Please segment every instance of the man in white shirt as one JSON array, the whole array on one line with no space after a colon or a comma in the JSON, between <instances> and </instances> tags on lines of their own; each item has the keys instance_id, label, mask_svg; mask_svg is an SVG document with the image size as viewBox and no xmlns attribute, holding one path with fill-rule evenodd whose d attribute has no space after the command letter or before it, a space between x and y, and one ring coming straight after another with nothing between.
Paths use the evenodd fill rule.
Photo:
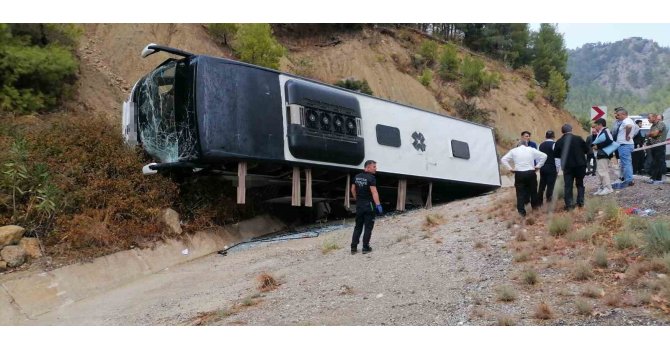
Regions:
<instances>
[{"instance_id":1,"label":"man in white shirt","mask_svg":"<svg viewBox=\"0 0 670 350\"><path fill-rule=\"evenodd\" d=\"M540 206L537 190L537 178L536 171L542 167L547 159L547 155L534 148L528 146L527 141L521 140L516 147L511 150L501 158L501 162L504 166L515 174L515 185L517 201L517 210L521 216L526 216L525 204L529 197L532 208L535 209ZM510 165L510 159L514 163L514 167Z\"/></svg>"},{"instance_id":2,"label":"man in white shirt","mask_svg":"<svg viewBox=\"0 0 670 350\"><path fill-rule=\"evenodd\" d=\"M618 149L620 168L622 175L624 179L621 183L613 184L613 188L620 189L634 185L633 180L632 152L634 148L634 144L633 137L639 129L639 128L628 115L628 112L623 108L616 108L616 118L619 122L613 135L614 140L621 145Z\"/></svg>"}]
</instances>

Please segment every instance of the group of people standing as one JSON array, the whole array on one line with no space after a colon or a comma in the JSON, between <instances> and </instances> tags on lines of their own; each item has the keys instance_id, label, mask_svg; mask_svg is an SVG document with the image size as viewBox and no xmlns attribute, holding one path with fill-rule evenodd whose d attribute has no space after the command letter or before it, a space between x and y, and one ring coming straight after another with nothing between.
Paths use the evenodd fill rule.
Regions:
<instances>
[{"instance_id":1,"label":"group of people standing","mask_svg":"<svg viewBox=\"0 0 670 350\"><path fill-rule=\"evenodd\" d=\"M526 215L525 205L529 203L533 209L540 208L544 196L549 203L552 199L554 186L559 172L562 168L564 179L564 195L565 209L570 210L584 205L585 190L584 178L587 173L587 165L592 157L595 163L592 172L598 176L599 189L592 195L604 196L613 193L615 189L621 189L634 185L633 176L633 159L634 143L633 138L639 128L628 115L628 111L619 106L615 110L614 134L608 129L606 120L602 118L594 121L592 125L592 134L587 141L572 132L572 127L569 123L561 127L562 137L556 141L554 131L548 130L545 135L546 139L538 147L530 140L531 132L523 131L517 147L511 150L501 158L501 163L514 173L518 212L522 216ZM662 178L665 173L665 147L660 145L649 149L652 158L651 177L647 182L651 184L663 184ZM652 124L646 144L653 145L666 141L668 130L662 120L664 116L657 114L649 114L649 120ZM618 152L621 182L611 183L609 171L610 161L615 152ZM573 199L573 186L577 187L577 197ZM538 188L536 172L541 174Z\"/></svg>"}]
</instances>

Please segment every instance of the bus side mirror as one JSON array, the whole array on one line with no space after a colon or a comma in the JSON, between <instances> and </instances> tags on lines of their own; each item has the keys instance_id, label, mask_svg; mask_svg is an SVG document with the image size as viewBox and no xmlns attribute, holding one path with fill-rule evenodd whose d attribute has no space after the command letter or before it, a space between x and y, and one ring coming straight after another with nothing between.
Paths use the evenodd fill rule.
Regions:
<instances>
[{"instance_id":1,"label":"bus side mirror","mask_svg":"<svg viewBox=\"0 0 670 350\"><path fill-rule=\"evenodd\" d=\"M158 171L150 168L154 165L157 165L157 163L150 163L143 166L142 171L144 176L145 175L150 175L158 173L156 172Z\"/></svg>"},{"instance_id":2,"label":"bus side mirror","mask_svg":"<svg viewBox=\"0 0 670 350\"><path fill-rule=\"evenodd\" d=\"M142 51L141 56L142 58L146 58L148 56L157 52L154 48L151 48L157 44L153 43L149 43Z\"/></svg>"}]
</instances>

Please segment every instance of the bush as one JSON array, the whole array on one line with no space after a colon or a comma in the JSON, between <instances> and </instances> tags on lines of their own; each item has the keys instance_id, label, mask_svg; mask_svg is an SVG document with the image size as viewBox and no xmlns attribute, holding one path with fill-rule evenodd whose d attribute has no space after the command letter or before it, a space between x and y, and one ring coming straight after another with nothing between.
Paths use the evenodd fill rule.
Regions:
<instances>
[{"instance_id":1,"label":"bush","mask_svg":"<svg viewBox=\"0 0 670 350\"><path fill-rule=\"evenodd\" d=\"M646 231L646 245L645 250L650 255L662 255L670 252L670 224L667 222L658 220L650 223Z\"/></svg>"},{"instance_id":2,"label":"bush","mask_svg":"<svg viewBox=\"0 0 670 350\"><path fill-rule=\"evenodd\" d=\"M484 68L485 66L483 61L476 58L465 57L462 62L461 67L460 90L462 95L466 97L471 97L478 96L480 93L484 84Z\"/></svg>"},{"instance_id":3,"label":"bush","mask_svg":"<svg viewBox=\"0 0 670 350\"><path fill-rule=\"evenodd\" d=\"M427 64L431 64L435 62L437 55L438 43L432 40L425 40L420 44L419 54L425 59Z\"/></svg>"},{"instance_id":4,"label":"bush","mask_svg":"<svg viewBox=\"0 0 670 350\"><path fill-rule=\"evenodd\" d=\"M420 83L425 86L427 86L432 82L433 78L433 71L427 68L425 68L422 73L422 74L419 78Z\"/></svg>"},{"instance_id":5,"label":"bush","mask_svg":"<svg viewBox=\"0 0 670 350\"><path fill-rule=\"evenodd\" d=\"M529 101L534 102L536 98L537 94L536 94L535 90L530 90L526 93L526 97Z\"/></svg>"},{"instance_id":6,"label":"bush","mask_svg":"<svg viewBox=\"0 0 670 350\"><path fill-rule=\"evenodd\" d=\"M71 94L76 77L78 65L69 45L73 45L70 41L76 41L77 32L72 25L48 25L16 24L0 26L0 83L0 112L14 112L22 114L38 111L52 110ZM39 40L31 35L39 35ZM33 44L35 41L41 45Z\"/></svg>"},{"instance_id":7,"label":"bush","mask_svg":"<svg viewBox=\"0 0 670 350\"><path fill-rule=\"evenodd\" d=\"M366 79L361 80L357 80L354 78L349 78L338 81L334 85L347 89L359 92L370 95L373 95L373 92L369 86L369 85Z\"/></svg>"},{"instance_id":8,"label":"bush","mask_svg":"<svg viewBox=\"0 0 670 350\"><path fill-rule=\"evenodd\" d=\"M546 90L547 98L551 104L558 108L562 108L567 98L568 91L568 87L567 82L561 73L554 70L550 71L550 75Z\"/></svg>"},{"instance_id":9,"label":"bush","mask_svg":"<svg viewBox=\"0 0 670 350\"><path fill-rule=\"evenodd\" d=\"M602 247L600 247L595 251L594 258L594 263L597 267L606 268L608 267L608 257L606 249Z\"/></svg>"},{"instance_id":10,"label":"bush","mask_svg":"<svg viewBox=\"0 0 670 350\"><path fill-rule=\"evenodd\" d=\"M443 47L443 51L439 59L439 74L441 78L447 81L452 81L457 79L458 75L458 69L460 62L457 56L457 52L456 47L452 44L447 44Z\"/></svg>"},{"instance_id":11,"label":"bush","mask_svg":"<svg viewBox=\"0 0 670 350\"><path fill-rule=\"evenodd\" d=\"M535 285L538 281L538 277L537 272L531 269L528 269L523 272L523 282L529 285Z\"/></svg>"},{"instance_id":12,"label":"bush","mask_svg":"<svg viewBox=\"0 0 670 350\"><path fill-rule=\"evenodd\" d=\"M239 28L239 25L234 23L217 23L213 24L208 24L207 27L209 31L216 39L220 40L222 44L228 46L229 42L228 41L234 38Z\"/></svg>"},{"instance_id":13,"label":"bush","mask_svg":"<svg viewBox=\"0 0 670 350\"><path fill-rule=\"evenodd\" d=\"M517 296L516 292L512 287L508 285L505 285L500 287L496 290L497 294L498 300L505 302L508 302L516 300Z\"/></svg>"},{"instance_id":14,"label":"bush","mask_svg":"<svg viewBox=\"0 0 670 350\"><path fill-rule=\"evenodd\" d=\"M279 60L284 54L284 49L276 40L272 34L272 30L269 24L257 23L252 24L241 24L238 30L233 48L236 52L241 60L245 62L275 69L279 69Z\"/></svg>"},{"instance_id":15,"label":"bush","mask_svg":"<svg viewBox=\"0 0 670 350\"><path fill-rule=\"evenodd\" d=\"M566 234L570 229L572 225L572 219L568 216L556 216L550 220L549 225L549 233L553 236L557 237Z\"/></svg>"},{"instance_id":16,"label":"bush","mask_svg":"<svg viewBox=\"0 0 670 350\"><path fill-rule=\"evenodd\" d=\"M591 269L590 265L584 262L580 262L575 265L575 266L573 270L573 278L576 280L580 281L587 280L592 277L593 277L592 269Z\"/></svg>"},{"instance_id":17,"label":"bush","mask_svg":"<svg viewBox=\"0 0 670 350\"><path fill-rule=\"evenodd\" d=\"M626 231L613 236L616 248L620 250L629 249L627 248L637 247L637 242L636 237L631 233Z\"/></svg>"},{"instance_id":18,"label":"bush","mask_svg":"<svg viewBox=\"0 0 670 350\"><path fill-rule=\"evenodd\" d=\"M454 105L457 115L467 120L478 123L485 124L489 123L489 116L490 112L486 109L478 108L475 101L471 102L471 103L461 99L458 99Z\"/></svg>"},{"instance_id":19,"label":"bush","mask_svg":"<svg viewBox=\"0 0 670 350\"><path fill-rule=\"evenodd\" d=\"M501 75L497 72L483 72L482 75L482 89L487 92L491 90L491 89L498 88L500 83L501 77Z\"/></svg>"}]
</instances>

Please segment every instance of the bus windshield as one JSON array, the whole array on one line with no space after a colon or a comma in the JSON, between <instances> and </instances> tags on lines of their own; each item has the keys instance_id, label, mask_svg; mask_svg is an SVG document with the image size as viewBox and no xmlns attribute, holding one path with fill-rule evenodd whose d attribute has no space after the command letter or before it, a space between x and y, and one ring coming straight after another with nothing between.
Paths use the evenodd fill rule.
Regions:
<instances>
[{"instance_id":1,"label":"bus windshield","mask_svg":"<svg viewBox=\"0 0 670 350\"><path fill-rule=\"evenodd\" d=\"M144 148L148 153L166 163L176 162L192 154L194 142L191 128L180 125L179 121L183 119L179 114L179 103L175 93L177 82L178 61L170 61L156 69L139 82L136 99L138 108L139 136Z\"/></svg>"}]
</instances>

